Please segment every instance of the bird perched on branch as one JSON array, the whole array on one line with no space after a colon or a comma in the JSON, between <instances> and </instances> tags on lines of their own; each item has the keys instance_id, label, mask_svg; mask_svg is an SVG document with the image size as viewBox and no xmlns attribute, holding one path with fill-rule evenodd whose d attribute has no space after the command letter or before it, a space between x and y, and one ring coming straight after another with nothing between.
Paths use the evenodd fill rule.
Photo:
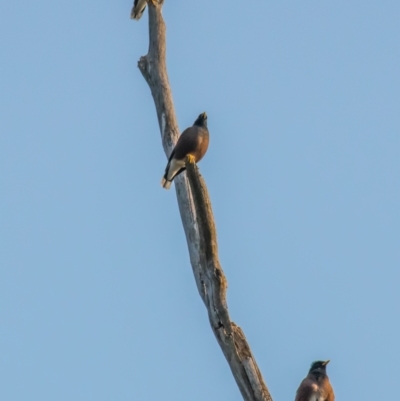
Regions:
<instances>
[{"instance_id":1,"label":"bird perched on branch","mask_svg":"<svg viewBox=\"0 0 400 401\"><path fill-rule=\"evenodd\" d=\"M145 0L135 0L134 3L131 13L131 19L139 20L141 17L146 7L147 3L147 1Z\"/></svg>"},{"instance_id":2,"label":"bird perched on branch","mask_svg":"<svg viewBox=\"0 0 400 401\"><path fill-rule=\"evenodd\" d=\"M329 360L325 361L317 361L312 363L311 367L307 376L302 382L299 387L297 391L295 401L334 401L335 398L333 390L326 372L326 366L329 362Z\"/></svg>"},{"instance_id":3,"label":"bird perched on branch","mask_svg":"<svg viewBox=\"0 0 400 401\"><path fill-rule=\"evenodd\" d=\"M207 116L205 112L200 114L192 126L183 131L176 144L169 158L161 184L165 189L169 189L174 178L186 169L185 164L187 156L192 161L197 163L202 159L208 149L209 141L209 132L207 126Z\"/></svg>"}]
</instances>

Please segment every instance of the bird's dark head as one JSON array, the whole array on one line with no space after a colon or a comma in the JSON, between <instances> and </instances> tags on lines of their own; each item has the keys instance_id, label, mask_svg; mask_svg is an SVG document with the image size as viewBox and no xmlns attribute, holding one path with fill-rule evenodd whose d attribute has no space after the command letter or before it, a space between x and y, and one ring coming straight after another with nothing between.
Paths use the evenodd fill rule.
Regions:
<instances>
[{"instance_id":1,"label":"bird's dark head","mask_svg":"<svg viewBox=\"0 0 400 401\"><path fill-rule=\"evenodd\" d=\"M194 125L200 126L203 127L207 127L207 116L206 112L204 112L200 114L194 123Z\"/></svg>"},{"instance_id":2,"label":"bird's dark head","mask_svg":"<svg viewBox=\"0 0 400 401\"><path fill-rule=\"evenodd\" d=\"M325 361L316 361L312 363L310 368L309 373L312 373L318 375L326 375L326 367L329 362L329 360Z\"/></svg>"}]
</instances>

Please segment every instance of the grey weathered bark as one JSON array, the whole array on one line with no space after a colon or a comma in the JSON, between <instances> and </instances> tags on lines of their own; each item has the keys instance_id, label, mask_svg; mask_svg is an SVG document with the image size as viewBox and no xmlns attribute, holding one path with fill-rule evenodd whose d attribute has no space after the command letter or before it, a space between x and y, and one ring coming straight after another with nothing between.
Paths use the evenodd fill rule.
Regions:
<instances>
[{"instance_id":1,"label":"grey weathered bark","mask_svg":"<svg viewBox=\"0 0 400 401\"><path fill-rule=\"evenodd\" d=\"M207 309L211 327L230 367L244 400L249 401L273 401L271 396L260 372L243 332L240 327L230 320L226 300L227 282L219 261L218 253L216 229L209 196L205 182L201 176L196 165L187 162L187 174L182 174L175 179L175 185L180 213L186 237L192 268L199 293ZM179 130L174 108L172 95L167 73L166 62L166 34L165 24L161 14L163 0L149 0L149 49L148 54L140 59L138 65L141 72L150 87L155 104L164 150L168 157L179 136Z\"/></svg>"}]
</instances>

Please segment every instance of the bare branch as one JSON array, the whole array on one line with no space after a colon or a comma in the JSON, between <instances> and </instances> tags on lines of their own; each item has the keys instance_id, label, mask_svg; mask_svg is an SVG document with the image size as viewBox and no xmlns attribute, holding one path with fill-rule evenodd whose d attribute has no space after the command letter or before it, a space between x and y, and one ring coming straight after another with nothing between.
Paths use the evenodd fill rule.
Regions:
<instances>
[{"instance_id":1,"label":"bare branch","mask_svg":"<svg viewBox=\"0 0 400 401\"><path fill-rule=\"evenodd\" d=\"M199 173L197 165L187 162L187 175L182 174L175 179L175 185L181 218L187 241L191 264L199 293L207 309L211 327L231 369L243 397L244 401L273 401L256 363L244 334L240 327L230 320L226 300L227 281L219 261L216 229L210 200L205 182ZM141 72L150 87L156 108L163 146L168 157L179 136L179 129L175 113L171 89L169 83L166 66L166 46L165 25L161 12L163 0L152 0L149 4L149 33L150 37L148 54L140 59L138 65Z\"/></svg>"}]
</instances>

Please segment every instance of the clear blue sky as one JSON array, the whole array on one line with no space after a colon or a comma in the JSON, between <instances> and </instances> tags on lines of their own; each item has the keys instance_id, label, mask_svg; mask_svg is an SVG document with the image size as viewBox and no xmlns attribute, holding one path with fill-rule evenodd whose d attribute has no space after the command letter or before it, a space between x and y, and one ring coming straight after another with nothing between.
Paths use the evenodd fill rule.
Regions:
<instances>
[{"instance_id":1,"label":"clear blue sky","mask_svg":"<svg viewBox=\"0 0 400 401\"><path fill-rule=\"evenodd\" d=\"M218 230L221 261L229 282L228 301L232 319L243 328L275 401L292 400L313 359L332 359L327 369L339 400L391 399L399 376L400 345L400 251L400 1L227 1L210 2L166 0L164 10L168 35L168 68L181 130L192 124L199 112L208 112L211 138L209 152L199 165L210 191ZM242 400L235 382L209 327L206 311L195 288L174 191L164 191L159 184L166 163L150 92L137 67L137 59L148 51L147 11L139 23L129 20L131 1L2 1L1 5L0 144L0 400L13 401Z\"/></svg>"}]
</instances>

